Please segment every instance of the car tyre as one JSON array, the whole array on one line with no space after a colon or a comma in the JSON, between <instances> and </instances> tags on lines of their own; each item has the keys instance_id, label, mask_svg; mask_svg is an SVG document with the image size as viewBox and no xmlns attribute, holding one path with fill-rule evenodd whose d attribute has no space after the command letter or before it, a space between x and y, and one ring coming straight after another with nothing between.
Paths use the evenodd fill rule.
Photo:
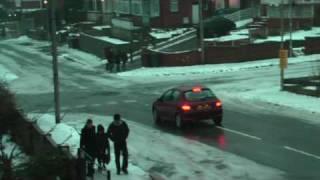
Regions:
<instances>
[{"instance_id":1,"label":"car tyre","mask_svg":"<svg viewBox=\"0 0 320 180\"><path fill-rule=\"evenodd\" d=\"M217 126L222 126L222 116L217 116L219 117L215 117L214 116L213 121L216 127Z\"/></svg>"},{"instance_id":2,"label":"car tyre","mask_svg":"<svg viewBox=\"0 0 320 180\"><path fill-rule=\"evenodd\" d=\"M180 115L178 115L180 114L176 115L175 120L175 124L177 128L182 129L184 127L184 123Z\"/></svg>"},{"instance_id":3,"label":"car tyre","mask_svg":"<svg viewBox=\"0 0 320 180\"><path fill-rule=\"evenodd\" d=\"M161 122L161 120L158 114L157 110L154 109L153 112L153 119L155 124L160 124Z\"/></svg>"}]
</instances>

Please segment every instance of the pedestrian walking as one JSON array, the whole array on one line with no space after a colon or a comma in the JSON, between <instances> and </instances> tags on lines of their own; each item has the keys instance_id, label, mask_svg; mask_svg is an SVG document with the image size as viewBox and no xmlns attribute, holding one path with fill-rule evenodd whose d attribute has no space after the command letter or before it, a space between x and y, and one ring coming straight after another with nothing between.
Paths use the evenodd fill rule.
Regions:
<instances>
[{"instance_id":1,"label":"pedestrian walking","mask_svg":"<svg viewBox=\"0 0 320 180\"><path fill-rule=\"evenodd\" d=\"M88 163L87 168L87 176L93 178L94 172L94 164L96 153L96 132L95 127L93 124L93 123L92 119L88 119L85 125L82 129L81 131L80 142L80 148L84 150L86 154L86 159Z\"/></svg>"},{"instance_id":2,"label":"pedestrian walking","mask_svg":"<svg viewBox=\"0 0 320 180\"><path fill-rule=\"evenodd\" d=\"M106 65L106 71L111 72L113 71L114 63L114 53L112 49L110 48L105 48L105 51L104 52L106 60L107 60Z\"/></svg>"},{"instance_id":3,"label":"pedestrian walking","mask_svg":"<svg viewBox=\"0 0 320 180\"><path fill-rule=\"evenodd\" d=\"M128 165L128 156L127 141L126 143L129 134L129 130L128 126L126 122L122 120L120 114L116 114L112 117L114 118L113 122L109 125L107 133L109 137L113 142L114 146L115 160L117 170L117 174L119 175L121 170L126 174L128 174L128 169L127 171ZM123 159L122 164L122 168L120 165L120 155L122 152Z\"/></svg>"},{"instance_id":4,"label":"pedestrian walking","mask_svg":"<svg viewBox=\"0 0 320 180\"><path fill-rule=\"evenodd\" d=\"M110 146L108 138L108 136L105 131L103 126L100 123L97 127L96 142L97 148L97 152L98 168L99 170L106 169L106 165L109 164L110 160Z\"/></svg>"},{"instance_id":5,"label":"pedestrian walking","mask_svg":"<svg viewBox=\"0 0 320 180\"><path fill-rule=\"evenodd\" d=\"M120 55L121 63L121 69L122 71L126 71L126 64L128 60L128 59L126 51L121 51Z\"/></svg>"},{"instance_id":6,"label":"pedestrian walking","mask_svg":"<svg viewBox=\"0 0 320 180\"><path fill-rule=\"evenodd\" d=\"M120 72L120 68L121 58L121 52L119 50L115 50L114 57L114 62L116 66L116 72Z\"/></svg>"}]
</instances>

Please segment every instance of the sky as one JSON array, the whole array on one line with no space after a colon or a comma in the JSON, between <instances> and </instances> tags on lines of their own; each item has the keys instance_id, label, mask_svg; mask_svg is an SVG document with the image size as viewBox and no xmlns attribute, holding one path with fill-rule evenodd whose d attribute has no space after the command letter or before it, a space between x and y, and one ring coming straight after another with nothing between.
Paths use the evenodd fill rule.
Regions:
<instances>
[{"instance_id":1,"label":"sky","mask_svg":"<svg viewBox=\"0 0 320 180\"><path fill-rule=\"evenodd\" d=\"M169 134L134 122L129 119L125 119L131 128L131 134L129 138L129 150L130 154L129 177L113 175L113 179L148 179L148 173L144 170L153 169L161 169L165 172L162 176L177 180L188 179L218 179L231 180L237 177L244 179L253 178L258 180L283 179L284 172L257 163L239 156L223 151L223 137L221 137L221 147L217 148L206 145L195 140ZM248 101L254 105L261 103L269 103L273 105L270 109L277 112L282 106L286 110L282 113L294 114L300 117L309 116L303 120L307 123L319 125L319 120L310 118L320 113L320 103L318 98L311 97L280 91L279 78L272 75L255 77L254 75L262 70L271 74L279 71L278 59L268 59L260 61L211 65L202 65L183 67L143 68L125 72L110 74L114 78L88 77L90 80L105 84L113 83L118 87L125 87L133 83L165 82L169 80L176 81L183 80L186 76L191 80L230 77L231 81L220 84L207 84L218 96L224 102L230 102L234 99ZM69 114L64 117L64 122L55 126L53 114L27 114L32 119L38 119L37 123L46 133L49 129L53 129L52 136L56 143L68 144L71 148L73 155L79 144L79 132L88 116L93 118L95 124L101 123L106 126L112 121L111 117L85 113ZM13 52L0 53L0 79L8 84L12 91L33 94L45 92L52 92L52 84L46 79L52 75L50 71L44 76L37 75L30 71L25 70L9 58L20 56ZM59 57L62 65L74 66L92 71L103 71L99 69L104 61L95 56L65 47L59 49L63 52ZM289 59L287 75L293 77L297 76L310 75L313 66L319 63L320 55L309 55ZM37 47L47 44L24 37L19 38L0 42L8 44L12 47L39 55L41 53ZM33 44L22 49L19 43L28 42ZM115 173L114 161L111 161L109 168ZM46 60L51 61L50 55L40 55ZM162 94L162 88L154 94ZM145 150L146 144L150 150ZM120 80L123 83L114 83ZM80 121L72 121L77 118ZM247 77L243 81L242 77Z\"/></svg>"}]
</instances>

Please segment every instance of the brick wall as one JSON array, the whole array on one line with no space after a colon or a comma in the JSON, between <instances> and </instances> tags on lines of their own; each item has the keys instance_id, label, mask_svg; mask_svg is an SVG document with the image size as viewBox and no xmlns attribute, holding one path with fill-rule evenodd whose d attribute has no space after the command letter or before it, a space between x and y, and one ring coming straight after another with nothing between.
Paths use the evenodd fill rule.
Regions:
<instances>
[{"instance_id":1,"label":"brick wall","mask_svg":"<svg viewBox=\"0 0 320 180\"><path fill-rule=\"evenodd\" d=\"M320 54L320 37L306 37L305 44L305 53L308 54Z\"/></svg>"},{"instance_id":2,"label":"brick wall","mask_svg":"<svg viewBox=\"0 0 320 180\"><path fill-rule=\"evenodd\" d=\"M206 47L205 52L205 63L208 64L228 63L239 62L252 61L262 59L278 58L279 52L280 42L266 42L266 43L256 44L250 44L235 46L212 46ZM168 66L181 66L196 65L200 64L200 54L198 51L194 51L171 53L156 52L148 50L144 50L142 56L142 65L147 67ZM286 42L284 47L288 47L288 43Z\"/></svg>"},{"instance_id":3,"label":"brick wall","mask_svg":"<svg viewBox=\"0 0 320 180\"><path fill-rule=\"evenodd\" d=\"M109 47L124 48L129 46L129 44L116 45L102 40L98 39L93 36L92 36L85 34L81 33L83 34L80 34L79 45L80 43L80 49L84 51L95 55L101 58L105 58L104 55L104 49Z\"/></svg>"}]
</instances>

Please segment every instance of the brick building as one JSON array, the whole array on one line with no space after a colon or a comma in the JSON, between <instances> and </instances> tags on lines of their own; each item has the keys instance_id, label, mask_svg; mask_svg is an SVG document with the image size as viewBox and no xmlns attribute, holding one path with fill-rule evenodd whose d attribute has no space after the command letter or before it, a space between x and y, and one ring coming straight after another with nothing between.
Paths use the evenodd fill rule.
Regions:
<instances>
[{"instance_id":1,"label":"brick building","mask_svg":"<svg viewBox=\"0 0 320 180\"><path fill-rule=\"evenodd\" d=\"M134 26L166 27L171 27L176 26L197 24L199 21L199 0L119 0L115 1L111 0L86 0L86 5L88 13L88 20L98 20L102 17L104 22L110 22L112 18L118 18L125 19L130 24ZM203 13L204 17L211 15L215 9L215 5L214 1L210 0L203 0Z\"/></svg>"}]
</instances>

